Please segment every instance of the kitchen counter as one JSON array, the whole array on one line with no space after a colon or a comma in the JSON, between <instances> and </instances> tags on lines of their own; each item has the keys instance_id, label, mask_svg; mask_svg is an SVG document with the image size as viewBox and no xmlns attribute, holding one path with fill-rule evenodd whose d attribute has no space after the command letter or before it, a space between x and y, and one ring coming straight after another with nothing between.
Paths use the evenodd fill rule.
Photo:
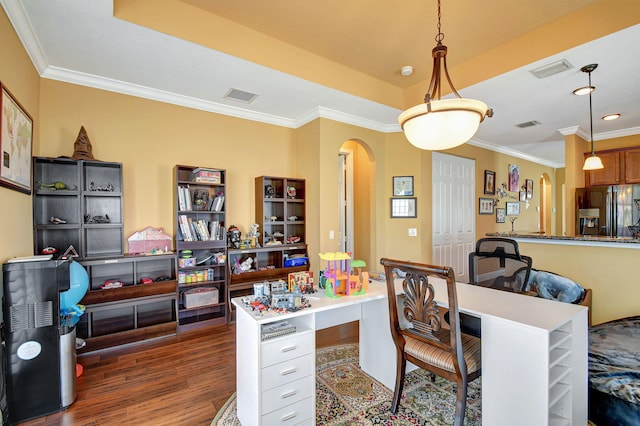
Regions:
<instances>
[{"instance_id":1,"label":"kitchen counter","mask_svg":"<svg viewBox=\"0 0 640 426\"><path fill-rule=\"evenodd\" d=\"M542 234L535 232L519 231L514 232L505 232L487 233L486 236L491 237L496 237L511 238L517 241L521 241L533 243L561 244L574 245L595 245L600 247L633 248L640 249L640 239L628 237L583 236L558 236Z\"/></svg>"}]
</instances>

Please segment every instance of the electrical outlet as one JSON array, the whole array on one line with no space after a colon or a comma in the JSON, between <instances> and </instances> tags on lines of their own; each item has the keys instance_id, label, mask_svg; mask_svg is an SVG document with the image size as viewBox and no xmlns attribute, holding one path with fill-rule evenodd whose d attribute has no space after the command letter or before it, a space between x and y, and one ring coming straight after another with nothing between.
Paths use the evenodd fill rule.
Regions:
<instances>
[{"instance_id":1,"label":"electrical outlet","mask_svg":"<svg viewBox=\"0 0 640 426\"><path fill-rule=\"evenodd\" d=\"M332 240L335 238L335 234L333 230L332 229L329 233L329 239Z\"/></svg>"},{"instance_id":2,"label":"electrical outlet","mask_svg":"<svg viewBox=\"0 0 640 426\"><path fill-rule=\"evenodd\" d=\"M417 228L408 228L408 236L412 237L416 237L417 235Z\"/></svg>"}]
</instances>

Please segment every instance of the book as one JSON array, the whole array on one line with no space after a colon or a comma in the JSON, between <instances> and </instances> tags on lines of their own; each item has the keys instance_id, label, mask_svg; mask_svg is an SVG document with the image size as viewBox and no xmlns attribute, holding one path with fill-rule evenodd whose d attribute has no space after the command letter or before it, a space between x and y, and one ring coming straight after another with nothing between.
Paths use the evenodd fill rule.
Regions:
<instances>
[{"instance_id":1,"label":"book","mask_svg":"<svg viewBox=\"0 0 640 426\"><path fill-rule=\"evenodd\" d=\"M212 211L221 212L224 204L224 200L225 198L224 193L218 193L214 199L213 204L211 208Z\"/></svg>"},{"instance_id":2,"label":"book","mask_svg":"<svg viewBox=\"0 0 640 426\"><path fill-rule=\"evenodd\" d=\"M297 332L296 331L296 326L292 324L285 320L273 323L267 324L262 325L261 332L261 339L265 340Z\"/></svg>"}]
</instances>

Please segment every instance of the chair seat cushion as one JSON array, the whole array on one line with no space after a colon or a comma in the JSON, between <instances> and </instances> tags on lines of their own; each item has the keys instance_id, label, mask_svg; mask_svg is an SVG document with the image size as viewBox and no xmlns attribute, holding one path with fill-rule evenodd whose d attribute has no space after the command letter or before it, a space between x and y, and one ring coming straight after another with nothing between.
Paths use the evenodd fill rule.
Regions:
<instances>
[{"instance_id":1,"label":"chair seat cushion","mask_svg":"<svg viewBox=\"0 0 640 426\"><path fill-rule=\"evenodd\" d=\"M432 365L451 372L455 372L452 354L448 351L437 347L417 339L405 334L403 336L405 340L405 353ZM461 338L463 347L464 358L467 365L467 374L471 374L481 369L481 339L465 334L461 334Z\"/></svg>"}]
</instances>

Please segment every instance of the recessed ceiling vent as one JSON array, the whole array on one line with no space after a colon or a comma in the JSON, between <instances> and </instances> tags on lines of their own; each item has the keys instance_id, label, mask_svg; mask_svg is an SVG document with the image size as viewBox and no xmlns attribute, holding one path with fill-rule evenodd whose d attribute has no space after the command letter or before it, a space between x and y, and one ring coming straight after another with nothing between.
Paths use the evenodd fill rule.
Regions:
<instances>
[{"instance_id":1,"label":"recessed ceiling vent","mask_svg":"<svg viewBox=\"0 0 640 426\"><path fill-rule=\"evenodd\" d=\"M517 124L516 123L516 127L521 128L526 128L536 126L541 124L541 122L534 120L530 121L524 122Z\"/></svg>"},{"instance_id":2,"label":"recessed ceiling vent","mask_svg":"<svg viewBox=\"0 0 640 426\"><path fill-rule=\"evenodd\" d=\"M253 93L245 91L239 89L231 88L224 97L224 98L241 102L248 104L254 101L258 96L258 94Z\"/></svg>"},{"instance_id":3,"label":"recessed ceiling vent","mask_svg":"<svg viewBox=\"0 0 640 426\"><path fill-rule=\"evenodd\" d=\"M566 59L562 59L553 63L545 65L530 71L536 77L541 79L546 78L573 68L573 67Z\"/></svg>"}]
</instances>

